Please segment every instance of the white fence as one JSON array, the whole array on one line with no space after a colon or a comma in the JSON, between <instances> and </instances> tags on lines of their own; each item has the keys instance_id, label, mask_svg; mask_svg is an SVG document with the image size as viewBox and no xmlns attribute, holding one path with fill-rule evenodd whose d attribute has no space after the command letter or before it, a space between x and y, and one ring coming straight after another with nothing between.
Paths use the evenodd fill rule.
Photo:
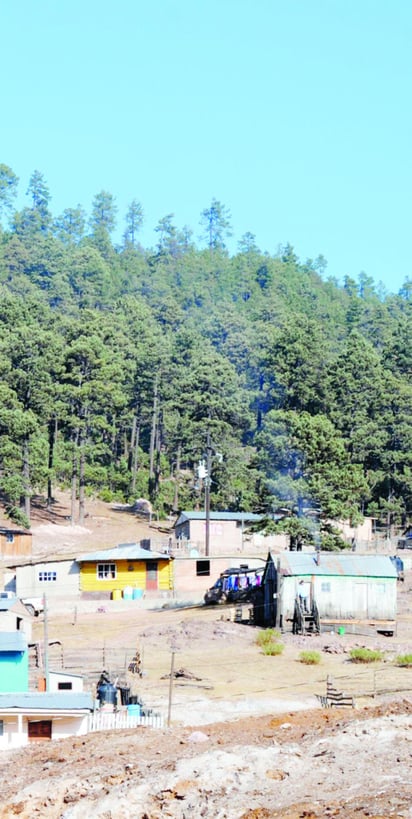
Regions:
<instances>
[{"instance_id":1,"label":"white fence","mask_svg":"<svg viewBox=\"0 0 412 819\"><path fill-rule=\"evenodd\" d=\"M163 715L159 713L155 713L148 715L140 715L130 714L126 711L108 712L95 711L90 714L88 724L88 732L114 730L119 729L123 730L132 728L136 728L140 726L160 729L164 727L164 719Z\"/></svg>"}]
</instances>

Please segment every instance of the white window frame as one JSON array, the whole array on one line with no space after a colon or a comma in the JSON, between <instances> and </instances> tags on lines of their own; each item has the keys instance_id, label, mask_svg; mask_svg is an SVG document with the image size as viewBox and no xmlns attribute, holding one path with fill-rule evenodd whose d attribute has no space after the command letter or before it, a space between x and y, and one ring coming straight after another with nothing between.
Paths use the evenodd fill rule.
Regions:
<instances>
[{"instance_id":1,"label":"white window frame","mask_svg":"<svg viewBox=\"0 0 412 819\"><path fill-rule=\"evenodd\" d=\"M115 580L117 576L117 570L116 563L112 562L101 562L97 563L96 570L96 575L98 580L104 581L108 581Z\"/></svg>"}]
</instances>

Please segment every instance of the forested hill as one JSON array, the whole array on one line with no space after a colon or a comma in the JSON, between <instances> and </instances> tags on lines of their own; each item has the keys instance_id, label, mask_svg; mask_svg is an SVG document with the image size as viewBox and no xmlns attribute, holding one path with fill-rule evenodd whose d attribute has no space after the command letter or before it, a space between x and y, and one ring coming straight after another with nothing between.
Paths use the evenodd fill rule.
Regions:
<instances>
[{"instance_id":1,"label":"forested hill","mask_svg":"<svg viewBox=\"0 0 412 819\"><path fill-rule=\"evenodd\" d=\"M50 194L42 174L34 172L28 189L29 205L18 212L13 206L18 180L10 168L0 164L0 206L4 216L0 238L0 360L1 374L0 435L0 490L12 518L27 526L29 522L31 496L42 493L52 503L54 486L72 487L73 517L82 522L87 494L94 493L107 500L148 497L159 512L203 506L204 477L198 462L204 460L208 434L211 445L211 508L271 512L280 507L301 513L310 508L318 511L322 519L373 514L388 525L406 522L412 506L411 282L397 296L378 293L370 277L345 278L342 285L327 276L325 259L300 261L289 244L273 256L258 250L253 234L243 235L233 256L226 249L231 220L225 207L215 199L200 215L201 240L196 243L189 228L177 229L170 214L158 221L156 248L144 249L138 239L144 216L140 202L132 202L125 218L123 241L117 246L112 239L117 217L114 196L104 191L95 196L90 217L79 207L52 215Z\"/></svg>"}]
</instances>

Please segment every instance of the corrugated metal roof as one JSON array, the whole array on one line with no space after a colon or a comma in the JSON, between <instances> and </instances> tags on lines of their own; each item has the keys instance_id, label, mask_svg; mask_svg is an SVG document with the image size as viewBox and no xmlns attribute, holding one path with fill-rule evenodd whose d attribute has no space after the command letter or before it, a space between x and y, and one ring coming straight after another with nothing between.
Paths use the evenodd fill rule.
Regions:
<instances>
[{"instance_id":1,"label":"corrugated metal roof","mask_svg":"<svg viewBox=\"0 0 412 819\"><path fill-rule=\"evenodd\" d=\"M0 652L23 652L27 650L27 640L25 634L20 631L15 631L11 632L0 632Z\"/></svg>"},{"instance_id":2,"label":"corrugated metal roof","mask_svg":"<svg viewBox=\"0 0 412 819\"><path fill-rule=\"evenodd\" d=\"M210 512L210 520L215 521L255 522L264 519L264 516L259 514L242 512ZM182 511L175 524L175 527L187 521L194 520L206 520L206 512L202 512Z\"/></svg>"},{"instance_id":3,"label":"corrugated metal roof","mask_svg":"<svg viewBox=\"0 0 412 819\"><path fill-rule=\"evenodd\" d=\"M169 555L144 549L137 543L121 544L113 548L94 552L83 555L77 558L77 562L89 562L104 561L104 562L120 560L139 560L144 561L161 559L166 560L170 559Z\"/></svg>"},{"instance_id":4,"label":"corrugated metal roof","mask_svg":"<svg viewBox=\"0 0 412 819\"><path fill-rule=\"evenodd\" d=\"M286 575L331 575L397 578L396 568L388 556L384 555L361 555L327 552L319 553L319 562L317 562L317 553L291 552L284 552L280 555L272 555L275 565L279 557L282 572Z\"/></svg>"},{"instance_id":5,"label":"corrugated metal roof","mask_svg":"<svg viewBox=\"0 0 412 819\"><path fill-rule=\"evenodd\" d=\"M14 708L41 711L83 709L93 710L93 698L91 693L87 692L25 692L21 693L0 693L0 712L4 709Z\"/></svg>"}]
</instances>

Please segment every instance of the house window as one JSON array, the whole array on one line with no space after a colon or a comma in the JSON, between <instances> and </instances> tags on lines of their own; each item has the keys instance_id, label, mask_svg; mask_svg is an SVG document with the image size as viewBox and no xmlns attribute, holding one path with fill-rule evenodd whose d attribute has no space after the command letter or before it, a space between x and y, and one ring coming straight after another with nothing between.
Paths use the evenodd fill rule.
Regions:
<instances>
[{"instance_id":1,"label":"house window","mask_svg":"<svg viewBox=\"0 0 412 819\"><path fill-rule=\"evenodd\" d=\"M331 585L330 582L322 582L321 585L321 591L326 593L330 593L331 589Z\"/></svg>"},{"instance_id":2,"label":"house window","mask_svg":"<svg viewBox=\"0 0 412 819\"><path fill-rule=\"evenodd\" d=\"M61 681L59 681L58 684L58 690L72 690L72 682L66 681L67 682Z\"/></svg>"},{"instance_id":3,"label":"house window","mask_svg":"<svg viewBox=\"0 0 412 819\"><path fill-rule=\"evenodd\" d=\"M196 561L196 576L210 576L210 561L208 560L200 560Z\"/></svg>"},{"instance_id":4,"label":"house window","mask_svg":"<svg viewBox=\"0 0 412 819\"><path fill-rule=\"evenodd\" d=\"M100 580L112 580L116 579L116 563L97 563L97 578Z\"/></svg>"},{"instance_id":5,"label":"house window","mask_svg":"<svg viewBox=\"0 0 412 819\"><path fill-rule=\"evenodd\" d=\"M14 541L14 534L10 532L9 531L6 535L6 542L9 543L13 543Z\"/></svg>"},{"instance_id":6,"label":"house window","mask_svg":"<svg viewBox=\"0 0 412 819\"><path fill-rule=\"evenodd\" d=\"M57 579L57 572L55 571L40 571L38 574L38 580L41 582L55 582Z\"/></svg>"}]
</instances>

